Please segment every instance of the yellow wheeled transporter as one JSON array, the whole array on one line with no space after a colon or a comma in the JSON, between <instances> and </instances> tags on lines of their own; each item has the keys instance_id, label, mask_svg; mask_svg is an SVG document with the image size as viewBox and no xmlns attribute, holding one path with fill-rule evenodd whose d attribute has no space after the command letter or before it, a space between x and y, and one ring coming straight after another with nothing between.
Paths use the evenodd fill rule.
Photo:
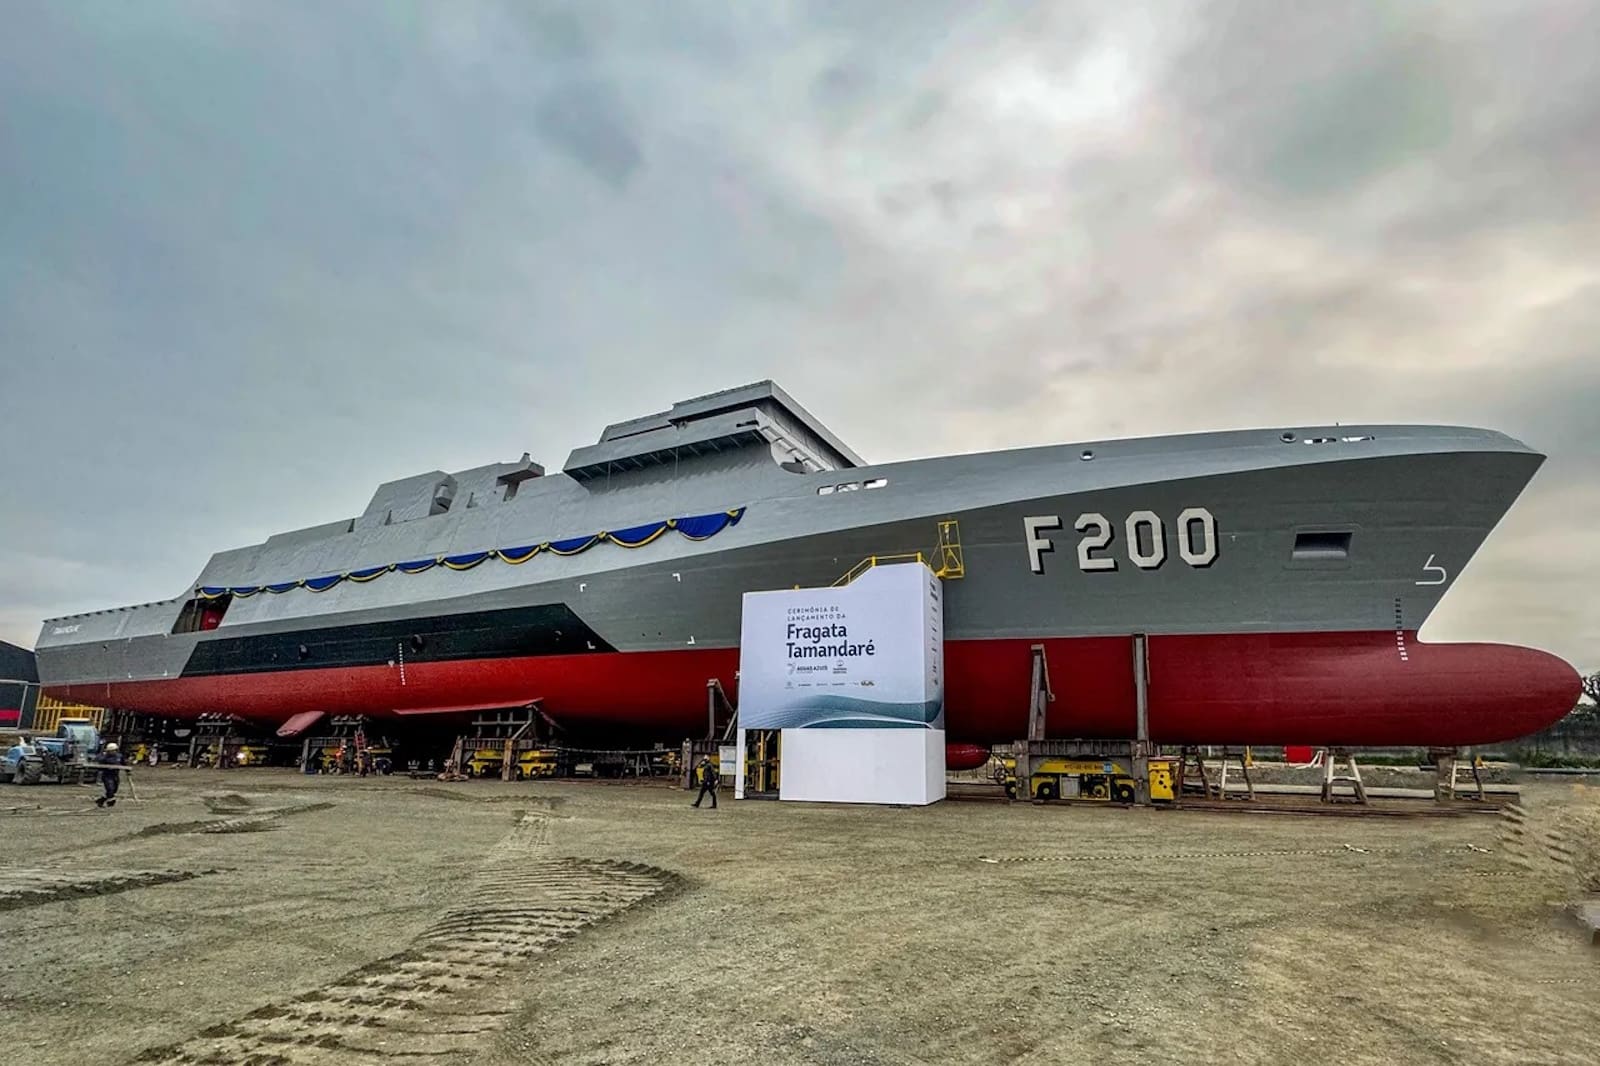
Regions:
<instances>
[{"instance_id":1,"label":"yellow wheeled transporter","mask_svg":"<svg viewBox=\"0 0 1600 1066\"><path fill-rule=\"evenodd\" d=\"M558 752L553 749L530 748L519 752L514 773L516 780L523 780L556 776L558 764Z\"/></svg>"},{"instance_id":2,"label":"yellow wheeled transporter","mask_svg":"<svg viewBox=\"0 0 1600 1066\"><path fill-rule=\"evenodd\" d=\"M529 741L517 741L513 776L515 780L557 776L558 752L554 749L532 747ZM474 778L502 778L506 754L504 741L492 739L472 750L464 765L464 774Z\"/></svg>"},{"instance_id":3,"label":"yellow wheeled transporter","mask_svg":"<svg viewBox=\"0 0 1600 1066\"><path fill-rule=\"evenodd\" d=\"M505 746L503 741L496 740L484 744L472 750L463 767L463 771L469 778L497 778L501 776L505 758Z\"/></svg>"},{"instance_id":4,"label":"yellow wheeled transporter","mask_svg":"<svg viewBox=\"0 0 1600 1066\"><path fill-rule=\"evenodd\" d=\"M1090 800L1130 804L1136 802L1137 790L1126 761L1118 759L1045 758L1039 762L1032 780L1032 798L1041 801L1061 798ZM1150 760L1149 767L1151 801L1171 804L1175 799L1176 758L1157 757ZM1016 759L1007 757L1004 761L1005 789L1008 798L1017 798Z\"/></svg>"},{"instance_id":5,"label":"yellow wheeled transporter","mask_svg":"<svg viewBox=\"0 0 1600 1066\"><path fill-rule=\"evenodd\" d=\"M266 765L269 759L269 750L266 746L258 745L241 745L233 750L233 757L232 765L241 767Z\"/></svg>"},{"instance_id":6,"label":"yellow wheeled transporter","mask_svg":"<svg viewBox=\"0 0 1600 1066\"><path fill-rule=\"evenodd\" d=\"M379 745L370 745L365 749L370 761L371 772L380 775L387 775L392 773L394 768L394 761L393 748L385 742Z\"/></svg>"}]
</instances>

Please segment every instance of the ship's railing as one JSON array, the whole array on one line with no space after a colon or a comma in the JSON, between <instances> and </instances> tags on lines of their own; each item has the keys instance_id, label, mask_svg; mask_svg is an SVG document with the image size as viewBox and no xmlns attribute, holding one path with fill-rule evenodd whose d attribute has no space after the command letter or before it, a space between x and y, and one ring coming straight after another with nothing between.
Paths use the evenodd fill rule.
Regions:
<instances>
[{"instance_id":1,"label":"ship's railing","mask_svg":"<svg viewBox=\"0 0 1600 1066\"><path fill-rule=\"evenodd\" d=\"M914 562L932 566L932 560L922 551L912 553L900 553L868 556L831 584L833 588L848 585L867 571L879 565Z\"/></svg>"},{"instance_id":2,"label":"ship's railing","mask_svg":"<svg viewBox=\"0 0 1600 1066\"><path fill-rule=\"evenodd\" d=\"M833 588L847 585L875 566L913 562L927 565L940 579L959 579L965 576L964 559L957 520L951 519L938 522L939 544L932 552L898 553L868 556L831 584Z\"/></svg>"}]
</instances>

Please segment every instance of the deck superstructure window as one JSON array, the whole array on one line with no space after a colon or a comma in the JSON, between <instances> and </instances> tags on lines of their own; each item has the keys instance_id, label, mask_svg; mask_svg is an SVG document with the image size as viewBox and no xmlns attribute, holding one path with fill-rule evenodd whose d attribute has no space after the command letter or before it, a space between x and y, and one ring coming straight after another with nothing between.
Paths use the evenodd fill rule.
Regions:
<instances>
[{"instance_id":1,"label":"deck superstructure window","mask_svg":"<svg viewBox=\"0 0 1600 1066\"><path fill-rule=\"evenodd\" d=\"M887 478L880 477L861 482L855 481L821 486L816 489L818 495L830 495L836 493L858 491L862 489L876 489L884 487L889 483Z\"/></svg>"},{"instance_id":2,"label":"deck superstructure window","mask_svg":"<svg viewBox=\"0 0 1600 1066\"><path fill-rule=\"evenodd\" d=\"M1329 530L1325 531L1304 531L1296 534L1293 556L1296 561L1343 560L1348 558L1353 534L1349 530L1340 531Z\"/></svg>"}]
</instances>

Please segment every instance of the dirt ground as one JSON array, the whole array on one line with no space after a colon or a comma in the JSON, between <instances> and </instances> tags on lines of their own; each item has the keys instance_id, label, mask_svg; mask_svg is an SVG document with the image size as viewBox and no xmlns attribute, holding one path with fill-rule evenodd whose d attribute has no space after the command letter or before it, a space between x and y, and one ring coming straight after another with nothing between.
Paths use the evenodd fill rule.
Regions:
<instances>
[{"instance_id":1,"label":"dirt ground","mask_svg":"<svg viewBox=\"0 0 1600 1066\"><path fill-rule=\"evenodd\" d=\"M1073 1062L1600 1063L1600 954L1560 912L1586 889L1600 891L1600 787L1530 783L1521 813L1442 819L1364 819L949 802L924 810L831 807L749 801L696 811L671 787L598 783L457 784L168 769L139 771L137 799L95 811L87 788L0 789L0 1046L7 1061L85 1066L107 1063L332 1063L394 1058L479 1063L1050 1063Z\"/></svg>"}]
</instances>

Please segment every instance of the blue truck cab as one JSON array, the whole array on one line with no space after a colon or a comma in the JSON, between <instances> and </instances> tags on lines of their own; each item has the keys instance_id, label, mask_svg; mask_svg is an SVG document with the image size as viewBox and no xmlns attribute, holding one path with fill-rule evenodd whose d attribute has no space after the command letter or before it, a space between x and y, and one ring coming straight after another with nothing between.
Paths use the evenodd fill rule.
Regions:
<instances>
[{"instance_id":1,"label":"blue truck cab","mask_svg":"<svg viewBox=\"0 0 1600 1066\"><path fill-rule=\"evenodd\" d=\"M101 742L98 730L87 719L64 719L58 725L55 735L29 738L26 734L0 756L0 780L20 784L37 782L43 776L38 772L30 772L31 767L53 776L50 765L69 766L93 760L100 750Z\"/></svg>"}]
</instances>

